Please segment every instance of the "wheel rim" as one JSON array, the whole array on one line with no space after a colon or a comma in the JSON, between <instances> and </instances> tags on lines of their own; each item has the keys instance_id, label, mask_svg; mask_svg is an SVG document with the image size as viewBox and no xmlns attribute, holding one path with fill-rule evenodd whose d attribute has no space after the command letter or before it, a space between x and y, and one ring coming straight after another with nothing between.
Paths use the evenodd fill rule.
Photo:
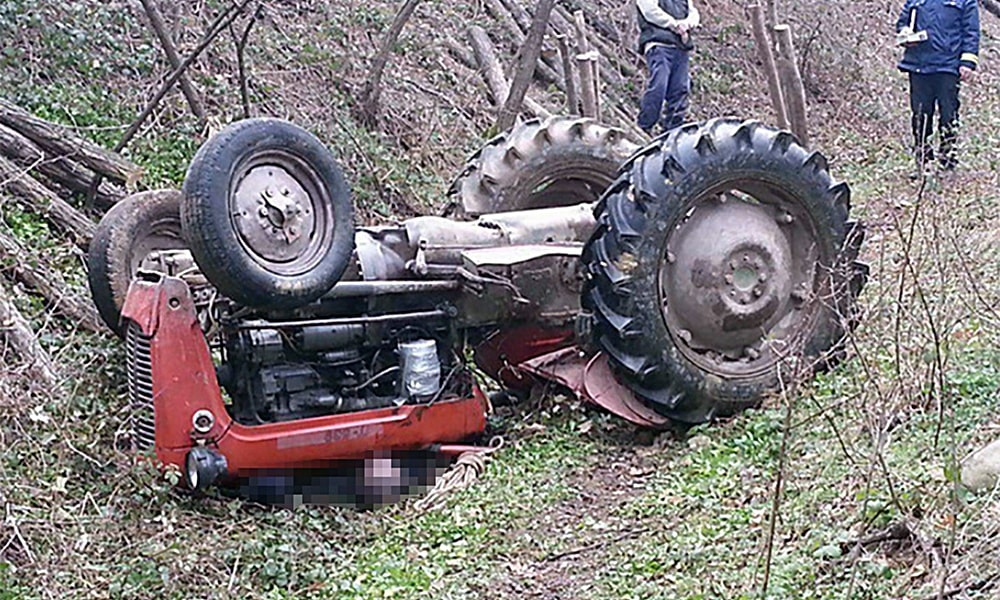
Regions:
<instances>
[{"instance_id":1,"label":"wheel rim","mask_svg":"<svg viewBox=\"0 0 1000 600\"><path fill-rule=\"evenodd\" d=\"M236 169L228 199L232 223L240 244L251 258L266 270L279 275L294 276L308 272L321 262L331 245L334 221L329 193L315 171L302 159L281 151L268 151L252 156Z\"/></svg>"},{"instance_id":2,"label":"wheel rim","mask_svg":"<svg viewBox=\"0 0 1000 600\"><path fill-rule=\"evenodd\" d=\"M151 222L138 233L133 243L129 260L129 279L133 278L140 269L164 272L169 271L163 261L166 255L186 250L186 245L182 238L179 218L162 218Z\"/></svg>"},{"instance_id":3,"label":"wheel rim","mask_svg":"<svg viewBox=\"0 0 1000 600\"><path fill-rule=\"evenodd\" d=\"M705 371L722 376L749 376L769 370L798 348L812 326L817 310L815 299L822 283L818 265L823 257L810 216L799 201L778 186L762 180L743 179L719 185L697 198L667 235L666 254L662 257L659 275L660 304L669 333L682 353Z\"/></svg>"},{"instance_id":4,"label":"wheel rim","mask_svg":"<svg viewBox=\"0 0 1000 600\"><path fill-rule=\"evenodd\" d=\"M523 208L540 208L566 206L595 201L612 180L605 165L591 165L568 162L557 169L551 169L534 177L527 179L518 187L526 196L522 204Z\"/></svg>"}]
</instances>

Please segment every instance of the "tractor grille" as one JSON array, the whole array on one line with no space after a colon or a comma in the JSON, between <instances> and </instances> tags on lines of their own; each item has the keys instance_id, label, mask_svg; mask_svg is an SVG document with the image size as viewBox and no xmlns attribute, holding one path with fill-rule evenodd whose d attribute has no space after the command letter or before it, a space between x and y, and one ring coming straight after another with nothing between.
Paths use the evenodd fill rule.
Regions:
<instances>
[{"instance_id":1,"label":"tractor grille","mask_svg":"<svg viewBox=\"0 0 1000 600\"><path fill-rule=\"evenodd\" d=\"M130 415L133 443L136 449L142 451L154 449L155 441L155 416L154 412L150 342L151 338L145 335L137 324L129 321L126 333L126 370L130 408Z\"/></svg>"}]
</instances>

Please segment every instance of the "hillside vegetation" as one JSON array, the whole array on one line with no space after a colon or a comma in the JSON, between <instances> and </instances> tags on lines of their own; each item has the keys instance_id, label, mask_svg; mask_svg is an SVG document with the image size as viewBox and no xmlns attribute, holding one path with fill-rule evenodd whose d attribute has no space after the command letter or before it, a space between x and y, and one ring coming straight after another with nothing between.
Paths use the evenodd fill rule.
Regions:
<instances>
[{"instance_id":1,"label":"hillside vegetation","mask_svg":"<svg viewBox=\"0 0 1000 600\"><path fill-rule=\"evenodd\" d=\"M127 418L122 346L113 336L92 334L57 316L23 285L4 283L58 365L62 384L56 394L41 390L6 346L0 351L0 600L28 598L844 598L994 598L1000 589L1000 494L969 495L955 484L957 459L1000 434L1000 76L1000 21L984 12L980 78L962 91L961 165L956 173L910 182L906 80L896 71L892 32L898 2L780 2L779 9L793 26L809 99L813 145L827 155L834 176L851 183L855 215L869 224L863 257L871 266L861 325L850 342L852 359L833 372L738 418L682 432L644 432L556 393L493 419L507 441L476 486L452 496L444 509L419 515L408 502L368 512L336 507L273 509L217 498L191 498L119 446ZM251 114L290 118L327 142L348 173L361 220L372 223L442 210L448 185L468 155L494 134L495 112L478 72L461 63L449 46L467 47L466 27L475 23L488 30L510 65L516 47L482 4L424 0L402 34L386 71L380 116L371 128L358 122L354 103L398 3L381 0L264 0L246 50ZM113 147L170 70L137 2L122 0L5 0L0 3L0 95L105 146ZM200 127L176 90L123 152L146 170L140 188L179 187L188 161L207 134L243 114L232 34L226 32L196 62L191 76L211 117ZM728 115L771 121L772 114L741 1L701 0L703 22L693 66L692 120ZM568 10L583 4L602 24L604 39L636 73L620 72L606 97L609 114L634 114L644 70L634 53L635 27L632 1L562 2ZM16 208L0 181L0 224L59 268L73 287L85 288L82 256L36 215ZM160 2L183 54L194 47L222 0ZM558 88L537 83L530 93L557 113L563 104Z\"/></svg>"}]
</instances>

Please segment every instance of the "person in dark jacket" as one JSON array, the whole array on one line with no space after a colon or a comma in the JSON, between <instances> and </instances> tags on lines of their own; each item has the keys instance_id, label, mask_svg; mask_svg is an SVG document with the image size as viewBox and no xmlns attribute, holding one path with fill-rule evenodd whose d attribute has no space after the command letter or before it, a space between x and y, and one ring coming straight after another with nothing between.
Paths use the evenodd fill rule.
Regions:
<instances>
[{"instance_id":1,"label":"person in dark jacket","mask_svg":"<svg viewBox=\"0 0 1000 600\"><path fill-rule=\"evenodd\" d=\"M649 73L647 85L640 104L640 110L637 121L640 128L651 135L658 121L662 131L667 131L683 124L688 102L690 83L688 65L690 52L694 47L691 40L691 31L700 25L700 15L690 0L637 0L639 28L639 51L645 58Z\"/></svg>"},{"instance_id":2,"label":"person in dark jacket","mask_svg":"<svg viewBox=\"0 0 1000 600\"><path fill-rule=\"evenodd\" d=\"M952 170L956 166L955 145L959 124L959 90L962 82L972 83L979 62L978 51L980 32L977 0L906 0L896 25L898 43L906 47L898 68L909 75L912 128L914 139L913 150L919 174L934 156L930 139L933 132L933 118L936 108L938 112L938 130L940 139L937 158L942 168Z\"/></svg>"}]
</instances>

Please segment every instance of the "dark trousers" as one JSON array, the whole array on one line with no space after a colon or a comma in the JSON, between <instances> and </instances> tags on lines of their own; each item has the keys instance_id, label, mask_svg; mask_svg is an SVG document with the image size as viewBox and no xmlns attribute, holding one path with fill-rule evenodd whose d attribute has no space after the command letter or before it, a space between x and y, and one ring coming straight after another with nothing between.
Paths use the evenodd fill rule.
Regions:
<instances>
[{"instance_id":1,"label":"dark trousers","mask_svg":"<svg viewBox=\"0 0 1000 600\"><path fill-rule=\"evenodd\" d=\"M914 154L918 162L922 164L933 157L931 138L933 131L933 119L936 108L939 115L939 123L938 127L940 139L938 157L941 165L947 168L953 168L957 161L955 157L955 146L959 123L959 76L951 73L937 73L927 74L909 73L912 118L912 128L914 139Z\"/></svg>"},{"instance_id":2,"label":"dark trousers","mask_svg":"<svg viewBox=\"0 0 1000 600\"><path fill-rule=\"evenodd\" d=\"M663 131L670 130L683 124L688 104L688 96L690 89L690 82L688 65L689 59L689 51L675 47L653 46L646 49L645 58L649 73L647 85L640 104L640 112L637 120L639 128L650 133L655 124L659 121Z\"/></svg>"}]
</instances>

